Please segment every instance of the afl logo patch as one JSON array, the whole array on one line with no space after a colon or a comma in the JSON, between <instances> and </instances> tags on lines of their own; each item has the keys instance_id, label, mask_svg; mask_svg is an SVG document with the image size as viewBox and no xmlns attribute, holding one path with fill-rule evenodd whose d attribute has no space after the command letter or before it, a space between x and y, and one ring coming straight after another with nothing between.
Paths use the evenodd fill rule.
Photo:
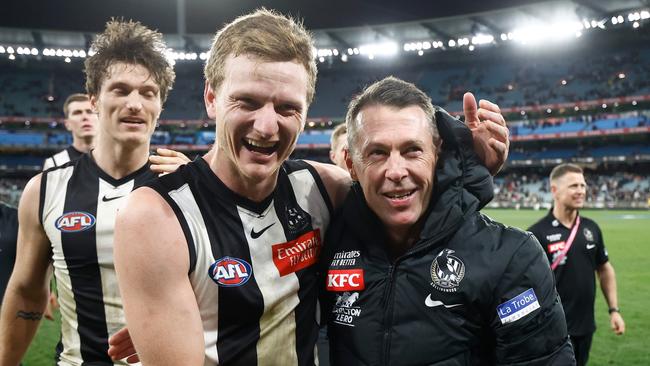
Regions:
<instances>
[{"instance_id":1,"label":"afl logo patch","mask_svg":"<svg viewBox=\"0 0 650 366\"><path fill-rule=\"evenodd\" d=\"M220 286L231 287L241 286L247 282L252 274L252 268L250 264L241 259L226 256L219 259L209 267L209 277Z\"/></svg>"},{"instance_id":2,"label":"afl logo patch","mask_svg":"<svg viewBox=\"0 0 650 366\"><path fill-rule=\"evenodd\" d=\"M91 228L95 225L95 218L92 214L79 211L71 212L65 213L61 216L55 221L55 226L59 231L64 232L78 232L87 230Z\"/></svg>"},{"instance_id":3,"label":"afl logo patch","mask_svg":"<svg viewBox=\"0 0 650 366\"><path fill-rule=\"evenodd\" d=\"M465 271L465 265L457 256L453 254L456 251L449 249L443 249L432 262L431 269L432 286L440 291L447 292L455 292L460 283L464 277Z\"/></svg>"}]
</instances>

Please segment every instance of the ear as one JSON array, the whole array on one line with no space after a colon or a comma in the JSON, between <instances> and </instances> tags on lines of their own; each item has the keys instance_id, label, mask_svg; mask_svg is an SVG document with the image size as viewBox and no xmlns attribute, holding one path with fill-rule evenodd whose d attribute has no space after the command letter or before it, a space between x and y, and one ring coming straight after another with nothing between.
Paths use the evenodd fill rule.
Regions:
<instances>
[{"instance_id":1,"label":"ear","mask_svg":"<svg viewBox=\"0 0 650 366\"><path fill-rule=\"evenodd\" d=\"M210 85L206 80L204 90L204 102L207 114L209 119L214 120L216 119L216 98L217 98L216 94Z\"/></svg>"},{"instance_id":2,"label":"ear","mask_svg":"<svg viewBox=\"0 0 650 366\"><path fill-rule=\"evenodd\" d=\"M354 181L358 181L357 175L353 165L352 159L348 149L346 147L343 151L345 157L345 161L348 171L349 172L351 177Z\"/></svg>"},{"instance_id":3,"label":"ear","mask_svg":"<svg viewBox=\"0 0 650 366\"><path fill-rule=\"evenodd\" d=\"M91 95L90 98L91 107L93 112L97 114L98 114L98 109L97 105L98 101L96 96L95 95Z\"/></svg>"},{"instance_id":4,"label":"ear","mask_svg":"<svg viewBox=\"0 0 650 366\"><path fill-rule=\"evenodd\" d=\"M66 117L64 120L64 125L67 131L72 132L72 130L70 126L69 121Z\"/></svg>"}]
</instances>

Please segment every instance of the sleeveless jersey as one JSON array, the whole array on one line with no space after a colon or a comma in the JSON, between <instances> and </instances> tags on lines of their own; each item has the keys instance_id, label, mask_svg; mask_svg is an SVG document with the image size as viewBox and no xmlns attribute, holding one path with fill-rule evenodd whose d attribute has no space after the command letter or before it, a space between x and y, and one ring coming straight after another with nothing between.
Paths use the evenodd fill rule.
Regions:
<instances>
[{"instance_id":1,"label":"sleeveless jersey","mask_svg":"<svg viewBox=\"0 0 650 366\"><path fill-rule=\"evenodd\" d=\"M127 195L136 187L155 177L148 164L126 177L116 180L101 170L89 154L84 154L81 158L44 172L42 177L40 195L40 216L43 227L51 244L52 257L62 320L60 344L57 348L57 365L114 365L107 353L109 336L124 326L125 322L113 261L113 239L115 216L119 208L125 204Z\"/></svg>"},{"instance_id":2,"label":"sleeveless jersey","mask_svg":"<svg viewBox=\"0 0 650 366\"><path fill-rule=\"evenodd\" d=\"M320 177L312 166L302 161L286 161L280 169L276 187L272 194L261 202L254 202L231 191L213 172L205 160L200 158L176 171L148 184L165 198L176 214L188 244L190 256L190 279L201 314L204 332L206 365L314 365L317 353L315 344L318 332L317 274L316 265L332 210L331 203Z\"/></svg>"},{"instance_id":3,"label":"sleeveless jersey","mask_svg":"<svg viewBox=\"0 0 650 366\"><path fill-rule=\"evenodd\" d=\"M83 153L74 148L71 144L70 146L63 150L53 155L45 160L43 166L43 170L46 170L50 168L60 166L72 160L76 160L83 155Z\"/></svg>"}]
</instances>

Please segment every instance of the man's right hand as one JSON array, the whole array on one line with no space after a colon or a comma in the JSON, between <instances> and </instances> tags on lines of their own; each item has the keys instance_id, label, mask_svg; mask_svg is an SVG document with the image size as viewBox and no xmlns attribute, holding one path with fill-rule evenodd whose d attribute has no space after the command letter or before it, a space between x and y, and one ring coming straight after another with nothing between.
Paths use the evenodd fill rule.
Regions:
<instances>
[{"instance_id":1,"label":"man's right hand","mask_svg":"<svg viewBox=\"0 0 650 366\"><path fill-rule=\"evenodd\" d=\"M127 327L124 327L117 332L109 338L109 348L108 353L111 358L115 361L120 360L126 358L127 363L135 363L140 362L139 358L134 346Z\"/></svg>"}]
</instances>

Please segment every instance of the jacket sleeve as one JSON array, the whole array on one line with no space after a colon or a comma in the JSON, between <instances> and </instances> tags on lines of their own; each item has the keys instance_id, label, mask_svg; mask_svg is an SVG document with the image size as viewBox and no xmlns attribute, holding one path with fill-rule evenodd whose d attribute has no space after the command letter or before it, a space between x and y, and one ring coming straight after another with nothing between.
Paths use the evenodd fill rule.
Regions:
<instances>
[{"instance_id":1,"label":"jacket sleeve","mask_svg":"<svg viewBox=\"0 0 650 366\"><path fill-rule=\"evenodd\" d=\"M463 188L478 200L478 209L482 208L493 199L494 194L492 177L488 170L482 163L474 150L473 139L471 130L461 121L451 116L444 110L437 106L435 115L438 131L443 142L439 163L443 163L446 159L450 161L457 159L459 163L459 169L463 170L460 175ZM445 183L444 171L439 171L439 181L444 187Z\"/></svg>"},{"instance_id":2,"label":"jacket sleeve","mask_svg":"<svg viewBox=\"0 0 650 366\"><path fill-rule=\"evenodd\" d=\"M569 340L564 312L556 290L552 273L545 255L540 245L533 235L525 232L506 230L502 239L521 243L514 252L495 290L492 306L494 316L491 320L491 326L494 332L496 341L495 356L497 365L575 365L575 360L573 350Z\"/></svg>"}]
</instances>

